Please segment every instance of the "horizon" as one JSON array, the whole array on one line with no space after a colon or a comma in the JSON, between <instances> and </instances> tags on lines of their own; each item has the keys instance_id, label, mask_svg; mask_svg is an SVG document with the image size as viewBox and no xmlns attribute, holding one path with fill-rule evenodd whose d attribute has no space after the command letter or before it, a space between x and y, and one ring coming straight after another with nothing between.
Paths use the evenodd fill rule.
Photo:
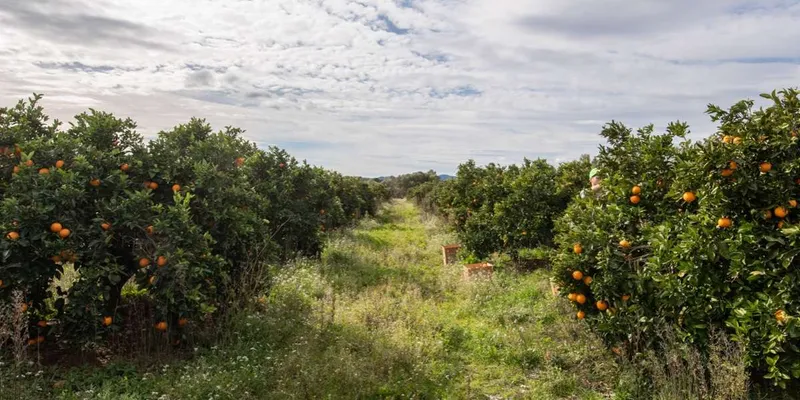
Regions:
<instances>
[{"instance_id":1,"label":"horizon","mask_svg":"<svg viewBox=\"0 0 800 400\"><path fill-rule=\"evenodd\" d=\"M10 106L35 92L44 94L45 113L66 122L91 107L135 120L146 139L195 117L204 118L216 131L228 125L245 129L245 137L264 149L271 144L285 149L298 159L354 176L394 176L427 169L454 176L459 164L473 158L480 166L491 162L506 165L541 157L556 165L584 154L596 155L602 125L615 119L634 129L653 123L659 132L672 120L688 121L693 141L713 133L715 125L704 113L709 102L725 108L742 99L752 99L764 105L759 93L796 86L800 80L800 48L794 45L800 34L800 0L676 2L610 0L601 4L575 1L555 3L538 0L366 0L197 2L193 0L124 2L120 0L41 0L0 4L0 107Z\"/></svg>"}]
</instances>

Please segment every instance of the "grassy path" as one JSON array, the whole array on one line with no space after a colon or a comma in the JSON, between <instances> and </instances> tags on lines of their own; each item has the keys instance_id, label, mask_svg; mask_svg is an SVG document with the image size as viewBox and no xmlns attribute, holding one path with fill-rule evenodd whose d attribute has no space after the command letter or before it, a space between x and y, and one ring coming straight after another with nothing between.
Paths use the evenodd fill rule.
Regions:
<instances>
[{"instance_id":1,"label":"grassy path","mask_svg":"<svg viewBox=\"0 0 800 400\"><path fill-rule=\"evenodd\" d=\"M194 358L148 371L116 364L107 369L69 373L65 387L71 389L52 396L59 398L148 399L177 399L460 398L606 398L615 367L607 353L573 320L571 310L550 295L545 272L520 274L500 269L491 281L470 283L461 281L459 266L442 267L440 245L453 240L436 220L422 218L414 206L402 200L387 206L379 217L333 239L320 261L298 262L280 271L261 310L243 313L225 333L226 339L215 348L199 350ZM35 385L45 385L44 378L31 378Z\"/></svg>"}]
</instances>

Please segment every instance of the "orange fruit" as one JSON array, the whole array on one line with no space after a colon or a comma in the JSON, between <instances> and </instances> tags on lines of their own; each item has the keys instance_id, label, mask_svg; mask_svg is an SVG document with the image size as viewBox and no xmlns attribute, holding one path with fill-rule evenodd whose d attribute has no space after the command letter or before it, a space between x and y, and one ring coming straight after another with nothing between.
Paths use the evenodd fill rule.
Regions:
<instances>
[{"instance_id":1,"label":"orange fruit","mask_svg":"<svg viewBox=\"0 0 800 400\"><path fill-rule=\"evenodd\" d=\"M55 164L55 165L57 169L61 169L65 164L66 163L62 160L58 160Z\"/></svg>"},{"instance_id":2,"label":"orange fruit","mask_svg":"<svg viewBox=\"0 0 800 400\"><path fill-rule=\"evenodd\" d=\"M636 203L637 205L640 201L640 197L637 195L635 195L630 197L630 202L635 205Z\"/></svg>"},{"instance_id":3,"label":"orange fruit","mask_svg":"<svg viewBox=\"0 0 800 400\"><path fill-rule=\"evenodd\" d=\"M786 312L782 310L779 310L774 313L775 317L778 323L782 323L781 324L786 321L787 317L787 316Z\"/></svg>"},{"instance_id":4,"label":"orange fruit","mask_svg":"<svg viewBox=\"0 0 800 400\"><path fill-rule=\"evenodd\" d=\"M46 328L47 326L47 321L43 320L41 320L37 322L37 326L38 326L42 328Z\"/></svg>"},{"instance_id":5,"label":"orange fruit","mask_svg":"<svg viewBox=\"0 0 800 400\"><path fill-rule=\"evenodd\" d=\"M122 170L124 172L128 171L130 167L129 164L125 163L124 163L120 166L120 170Z\"/></svg>"},{"instance_id":6,"label":"orange fruit","mask_svg":"<svg viewBox=\"0 0 800 400\"><path fill-rule=\"evenodd\" d=\"M155 329L162 332L167 330L168 326L166 322L164 321L160 321L162 322L158 322L155 326Z\"/></svg>"},{"instance_id":7,"label":"orange fruit","mask_svg":"<svg viewBox=\"0 0 800 400\"><path fill-rule=\"evenodd\" d=\"M111 224L107 222L103 222L102 224L101 222L101 228L105 231L106 231L111 228Z\"/></svg>"},{"instance_id":8,"label":"orange fruit","mask_svg":"<svg viewBox=\"0 0 800 400\"><path fill-rule=\"evenodd\" d=\"M568 296L568 300L573 301L575 301L577 294L575 293L569 293Z\"/></svg>"},{"instance_id":9,"label":"orange fruit","mask_svg":"<svg viewBox=\"0 0 800 400\"><path fill-rule=\"evenodd\" d=\"M72 232L68 229L64 228L59 231L59 237L63 239L68 237L71 233Z\"/></svg>"},{"instance_id":10,"label":"orange fruit","mask_svg":"<svg viewBox=\"0 0 800 400\"><path fill-rule=\"evenodd\" d=\"M148 282L151 286L152 285L156 282L156 278L155 276L151 276L148 280Z\"/></svg>"},{"instance_id":11,"label":"orange fruit","mask_svg":"<svg viewBox=\"0 0 800 400\"><path fill-rule=\"evenodd\" d=\"M729 177L733 175L733 170L729 169L726 168L721 171L721 175L724 177Z\"/></svg>"},{"instance_id":12,"label":"orange fruit","mask_svg":"<svg viewBox=\"0 0 800 400\"><path fill-rule=\"evenodd\" d=\"M584 304L585 303L587 299L586 299L585 295L581 294L578 294L575 301L580 304Z\"/></svg>"},{"instance_id":13,"label":"orange fruit","mask_svg":"<svg viewBox=\"0 0 800 400\"><path fill-rule=\"evenodd\" d=\"M772 168L772 167L771 163L767 162L762 162L759 166L759 168L760 172L765 173L769 172Z\"/></svg>"},{"instance_id":14,"label":"orange fruit","mask_svg":"<svg viewBox=\"0 0 800 400\"><path fill-rule=\"evenodd\" d=\"M3 280L0 279L0 288L5 287L5 282L4 284Z\"/></svg>"},{"instance_id":15,"label":"orange fruit","mask_svg":"<svg viewBox=\"0 0 800 400\"><path fill-rule=\"evenodd\" d=\"M45 175L50 173L50 170L47 168L42 168L38 170L38 173L41 175Z\"/></svg>"},{"instance_id":16,"label":"orange fruit","mask_svg":"<svg viewBox=\"0 0 800 400\"><path fill-rule=\"evenodd\" d=\"M102 322L103 326L109 326L112 324L113 320L114 319L110 316L104 316L103 320Z\"/></svg>"},{"instance_id":17,"label":"orange fruit","mask_svg":"<svg viewBox=\"0 0 800 400\"><path fill-rule=\"evenodd\" d=\"M725 217L718 219L718 224L716 225L720 228L728 228L732 226L732 220L729 218Z\"/></svg>"},{"instance_id":18,"label":"orange fruit","mask_svg":"<svg viewBox=\"0 0 800 400\"><path fill-rule=\"evenodd\" d=\"M25 303L22 303L21 305L20 303L19 310L22 314L23 313L27 311L29 306Z\"/></svg>"},{"instance_id":19,"label":"orange fruit","mask_svg":"<svg viewBox=\"0 0 800 400\"><path fill-rule=\"evenodd\" d=\"M738 164L734 161L730 161L729 164L729 169L734 170L734 171L738 168Z\"/></svg>"},{"instance_id":20,"label":"orange fruit","mask_svg":"<svg viewBox=\"0 0 800 400\"><path fill-rule=\"evenodd\" d=\"M159 256L157 259L157 263L158 267L162 267L166 265L167 263L167 258L163 256Z\"/></svg>"},{"instance_id":21,"label":"orange fruit","mask_svg":"<svg viewBox=\"0 0 800 400\"><path fill-rule=\"evenodd\" d=\"M279 166L279 168L284 168L285 166L285 164L284 163L280 163ZM477 183L472 184L474 185Z\"/></svg>"},{"instance_id":22,"label":"orange fruit","mask_svg":"<svg viewBox=\"0 0 800 400\"><path fill-rule=\"evenodd\" d=\"M139 266L140 268L144 268L148 266L150 264L150 260L147 258L140 258L139 262Z\"/></svg>"},{"instance_id":23,"label":"orange fruit","mask_svg":"<svg viewBox=\"0 0 800 400\"><path fill-rule=\"evenodd\" d=\"M54 263L58 263L62 262L62 258L58 255L54 255L56 256L52 256L51 259Z\"/></svg>"},{"instance_id":24,"label":"orange fruit","mask_svg":"<svg viewBox=\"0 0 800 400\"><path fill-rule=\"evenodd\" d=\"M601 301L597 301L596 304L597 309L601 311L605 311L608 307L607 303L605 301L599 300Z\"/></svg>"},{"instance_id":25,"label":"orange fruit","mask_svg":"<svg viewBox=\"0 0 800 400\"><path fill-rule=\"evenodd\" d=\"M632 296L628 295L623 295L621 298L623 302L627 302L630 298Z\"/></svg>"},{"instance_id":26,"label":"orange fruit","mask_svg":"<svg viewBox=\"0 0 800 400\"><path fill-rule=\"evenodd\" d=\"M63 227L59 222L55 222L51 224L50 228L51 232L56 233L60 232L63 228Z\"/></svg>"},{"instance_id":27,"label":"orange fruit","mask_svg":"<svg viewBox=\"0 0 800 400\"><path fill-rule=\"evenodd\" d=\"M150 182L148 186L151 190L155 190L159 187L158 183L154 182Z\"/></svg>"},{"instance_id":28,"label":"orange fruit","mask_svg":"<svg viewBox=\"0 0 800 400\"><path fill-rule=\"evenodd\" d=\"M725 143L731 143L733 139L733 137L728 135L724 135L726 136L723 136L722 141Z\"/></svg>"},{"instance_id":29,"label":"orange fruit","mask_svg":"<svg viewBox=\"0 0 800 400\"><path fill-rule=\"evenodd\" d=\"M696 195L692 192L688 191L684 193L682 197L685 202L690 203L694 202L696 199Z\"/></svg>"},{"instance_id":30,"label":"orange fruit","mask_svg":"<svg viewBox=\"0 0 800 400\"><path fill-rule=\"evenodd\" d=\"M793 208L796 208L798 204L797 200L792 199L788 201L789 205Z\"/></svg>"},{"instance_id":31,"label":"orange fruit","mask_svg":"<svg viewBox=\"0 0 800 400\"><path fill-rule=\"evenodd\" d=\"M235 161L236 165L240 167L244 164L245 160L243 157L237 157Z\"/></svg>"},{"instance_id":32,"label":"orange fruit","mask_svg":"<svg viewBox=\"0 0 800 400\"><path fill-rule=\"evenodd\" d=\"M772 214L771 210L765 210L763 213L763 217L766 219L770 219L772 218Z\"/></svg>"},{"instance_id":33,"label":"orange fruit","mask_svg":"<svg viewBox=\"0 0 800 400\"><path fill-rule=\"evenodd\" d=\"M35 338L30 338L32 339L28 339L27 344L30 346L37 344L37 339Z\"/></svg>"},{"instance_id":34,"label":"orange fruit","mask_svg":"<svg viewBox=\"0 0 800 400\"><path fill-rule=\"evenodd\" d=\"M631 190L631 192L633 195L637 195L641 193L641 188L638 186L633 186Z\"/></svg>"},{"instance_id":35,"label":"orange fruit","mask_svg":"<svg viewBox=\"0 0 800 400\"><path fill-rule=\"evenodd\" d=\"M323 208L321 211L320 209L320 214L323 215L325 214L325 210Z\"/></svg>"},{"instance_id":36,"label":"orange fruit","mask_svg":"<svg viewBox=\"0 0 800 400\"><path fill-rule=\"evenodd\" d=\"M624 239L619 242L619 246L624 249L628 249L631 247L631 243L628 241Z\"/></svg>"},{"instance_id":37,"label":"orange fruit","mask_svg":"<svg viewBox=\"0 0 800 400\"><path fill-rule=\"evenodd\" d=\"M587 276L583 278L583 280L584 284L589 285L593 282L593 281L592 277L588 276Z\"/></svg>"},{"instance_id":38,"label":"orange fruit","mask_svg":"<svg viewBox=\"0 0 800 400\"><path fill-rule=\"evenodd\" d=\"M573 279L578 280L582 280L583 278L583 273L580 271L577 270L572 273L572 275Z\"/></svg>"},{"instance_id":39,"label":"orange fruit","mask_svg":"<svg viewBox=\"0 0 800 400\"><path fill-rule=\"evenodd\" d=\"M154 229L152 225L146 227L146 232L148 235L152 235L154 233Z\"/></svg>"},{"instance_id":40,"label":"orange fruit","mask_svg":"<svg viewBox=\"0 0 800 400\"><path fill-rule=\"evenodd\" d=\"M585 317L585 313L582 311L578 311L576 314L577 318L580 320L584 319Z\"/></svg>"},{"instance_id":41,"label":"orange fruit","mask_svg":"<svg viewBox=\"0 0 800 400\"><path fill-rule=\"evenodd\" d=\"M20 167L18 166L14 166L13 169L13 173L16 174L20 172Z\"/></svg>"},{"instance_id":42,"label":"orange fruit","mask_svg":"<svg viewBox=\"0 0 800 400\"><path fill-rule=\"evenodd\" d=\"M188 324L188 319L186 318L180 318L178 321L178 322L179 327L183 327Z\"/></svg>"},{"instance_id":43,"label":"orange fruit","mask_svg":"<svg viewBox=\"0 0 800 400\"><path fill-rule=\"evenodd\" d=\"M101 181L99 179L95 178L90 181L90 185L96 187L100 186Z\"/></svg>"},{"instance_id":44,"label":"orange fruit","mask_svg":"<svg viewBox=\"0 0 800 400\"><path fill-rule=\"evenodd\" d=\"M779 221L777 225L778 230L779 229L782 229L784 225L784 221Z\"/></svg>"},{"instance_id":45,"label":"orange fruit","mask_svg":"<svg viewBox=\"0 0 800 400\"><path fill-rule=\"evenodd\" d=\"M733 144L737 144L737 145L742 143L742 138L740 137L734 137L733 140Z\"/></svg>"},{"instance_id":46,"label":"orange fruit","mask_svg":"<svg viewBox=\"0 0 800 400\"><path fill-rule=\"evenodd\" d=\"M774 215L779 218L784 218L788 215L788 211L785 207L781 206L779 206L774 209Z\"/></svg>"},{"instance_id":47,"label":"orange fruit","mask_svg":"<svg viewBox=\"0 0 800 400\"><path fill-rule=\"evenodd\" d=\"M582 248L581 244L578 243L573 246L573 252L576 254L581 254L582 252Z\"/></svg>"},{"instance_id":48,"label":"orange fruit","mask_svg":"<svg viewBox=\"0 0 800 400\"><path fill-rule=\"evenodd\" d=\"M10 240L14 241L18 239L19 239L20 236L18 232L12 231L13 232L9 232L6 237Z\"/></svg>"},{"instance_id":49,"label":"orange fruit","mask_svg":"<svg viewBox=\"0 0 800 400\"><path fill-rule=\"evenodd\" d=\"M34 164L33 160L30 160L30 159L25 162L25 165L29 167L34 165Z\"/></svg>"},{"instance_id":50,"label":"orange fruit","mask_svg":"<svg viewBox=\"0 0 800 400\"><path fill-rule=\"evenodd\" d=\"M178 184L174 184L171 189L172 189L173 192L177 192L181 190L181 186Z\"/></svg>"}]
</instances>

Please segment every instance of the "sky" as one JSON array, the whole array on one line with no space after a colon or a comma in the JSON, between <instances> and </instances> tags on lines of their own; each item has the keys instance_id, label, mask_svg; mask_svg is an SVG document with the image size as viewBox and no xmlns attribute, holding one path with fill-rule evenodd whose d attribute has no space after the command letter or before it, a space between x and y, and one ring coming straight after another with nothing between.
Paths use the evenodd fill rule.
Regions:
<instances>
[{"instance_id":1,"label":"sky","mask_svg":"<svg viewBox=\"0 0 800 400\"><path fill-rule=\"evenodd\" d=\"M745 98L757 100L760 93L800 85L800 0L560 0L0 0L0 106L10 106L34 93L43 93L46 112L64 121L92 107L136 120L141 134L148 138L194 117L204 118L218 130L229 125L246 129L245 137L264 148L275 144L302 160L352 175L383 176L430 169L452 174L463 161L507 164L542 157L554 164L597 152L602 124L615 120L634 128L652 123L662 131L671 120L687 121L697 140L716 131L705 112L709 102L725 107Z\"/></svg>"}]
</instances>

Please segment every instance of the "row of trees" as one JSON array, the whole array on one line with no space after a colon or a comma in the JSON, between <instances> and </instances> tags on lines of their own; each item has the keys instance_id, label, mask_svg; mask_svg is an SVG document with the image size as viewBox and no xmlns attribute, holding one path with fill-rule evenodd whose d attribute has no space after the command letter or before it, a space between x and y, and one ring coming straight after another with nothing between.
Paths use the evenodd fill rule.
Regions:
<instances>
[{"instance_id":1,"label":"row of trees","mask_svg":"<svg viewBox=\"0 0 800 400\"><path fill-rule=\"evenodd\" d=\"M180 336L188 323L216 313L236 292L238 282L257 265L321 253L324 233L376 212L379 202L388 196L384 186L299 162L275 146L263 151L241 137L242 131L231 126L215 133L205 121L196 119L161 133L153 140L145 143L132 121L94 110L76 116L69 129L63 130L57 120L51 123L39 105L40 95L11 107L0 109L0 225L4 236L0 244L0 301L10 301L12 291L23 292L24 302L15 306L24 311L31 325L40 325L38 331L86 341L108 333L126 317L121 312L122 287L133 282L146 293L154 308L154 329ZM51 294L53 279L60 275L68 263L74 266L80 278L66 291Z\"/></svg>"}]
</instances>

